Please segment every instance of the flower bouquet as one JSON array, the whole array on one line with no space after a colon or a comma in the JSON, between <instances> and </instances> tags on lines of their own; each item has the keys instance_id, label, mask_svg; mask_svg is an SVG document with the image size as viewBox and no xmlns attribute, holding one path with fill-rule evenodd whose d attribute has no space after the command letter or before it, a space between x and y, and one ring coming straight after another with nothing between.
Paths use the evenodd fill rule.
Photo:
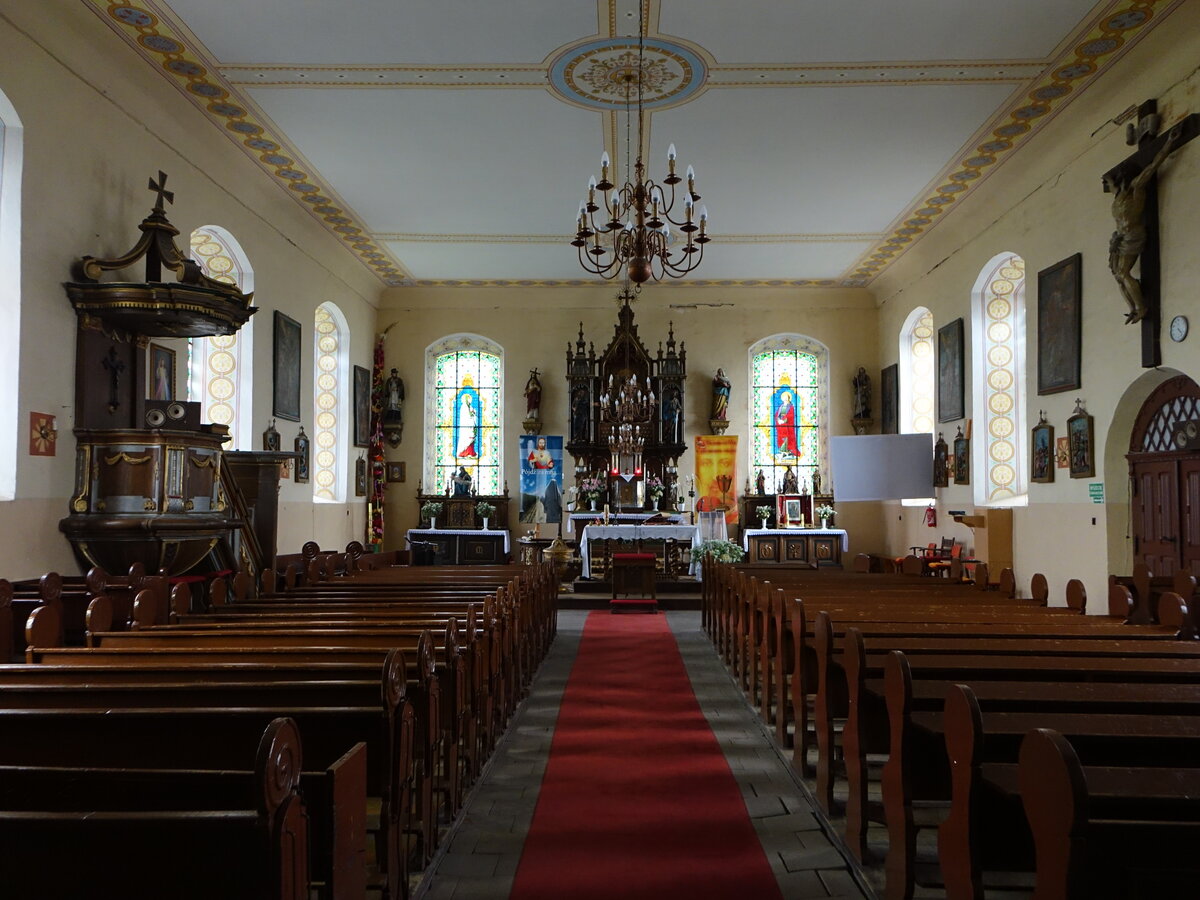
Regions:
<instances>
[{"instance_id":1,"label":"flower bouquet","mask_svg":"<svg viewBox=\"0 0 1200 900\"><path fill-rule=\"evenodd\" d=\"M663 495L665 488L664 482L658 476L650 475L645 479L645 488L647 493L656 503Z\"/></svg>"},{"instance_id":2,"label":"flower bouquet","mask_svg":"<svg viewBox=\"0 0 1200 900\"><path fill-rule=\"evenodd\" d=\"M599 475L590 475L583 478L579 483L579 487L580 491L592 504L596 503L604 492L605 488L604 480Z\"/></svg>"},{"instance_id":3,"label":"flower bouquet","mask_svg":"<svg viewBox=\"0 0 1200 900\"><path fill-rule=\"evenodd\" d=\"M765 505L756 506L755 514L760 520L762 527L765 527L766 522L772 514L772 507Z\"/></svg>"},{"instance_id":4,"label":"flower bouquet","mask_svg":"<svg viewBox=\"0 0 1200 900\"><path fill-rule=\"evenodd\" d=\"M717 562L728 563L740 562L744 559L745 553L741 546L729 540L717 539L703 541L699 546L691 549L691 561L695 563L699 562L706 556L710 557Z\"/></svg>"},{"instance_id":5,"label":"flower bouquet","mask_svg":"<svg viewBox=\"0 0 1200 900\"><path fill-rule=\"evenodd\" d=\"M476 515L483 519L487 519L494 515L496 508L493 504L485 501L481 501L476 504L475 509Z\"/></svg>"}]
</instances>

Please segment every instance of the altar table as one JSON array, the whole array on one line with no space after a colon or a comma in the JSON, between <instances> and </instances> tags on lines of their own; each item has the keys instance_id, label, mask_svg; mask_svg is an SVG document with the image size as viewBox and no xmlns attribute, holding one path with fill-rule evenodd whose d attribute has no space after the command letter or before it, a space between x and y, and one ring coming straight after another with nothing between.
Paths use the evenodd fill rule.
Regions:
<instances>
[{"instance_id":1,"label":"altar table","mask_svg":"<svg viewBox=\"0 0 1200 900\"><path fill-rule=\"evenodd\" d=\"M745 529L742 534L743 546L747 553L747 562L757 564L768 563L806 565L816 568L840 568L842 556L849 548L847 530L828 528L820 529L760 528L756 529Z\"/></svg>"},{"instance_id":2,"label":"altar table","mask_svg":"<svg viewBox=\"0 0 1200 900\"><path fill-rule=\"evenodd\" d=\"M629 525L587 525L580 540L579 548L582 561L582 577L591 578L591 551L588 545L601 541L620 541L635 542L641 545L663 543L665 553L665 541L671 539L687 544L690 560L690 549L700 545L700 528L695 525ZM688 569L689 574L699 576L699 563L689 563Z\"/></svg>"}]
</instances>

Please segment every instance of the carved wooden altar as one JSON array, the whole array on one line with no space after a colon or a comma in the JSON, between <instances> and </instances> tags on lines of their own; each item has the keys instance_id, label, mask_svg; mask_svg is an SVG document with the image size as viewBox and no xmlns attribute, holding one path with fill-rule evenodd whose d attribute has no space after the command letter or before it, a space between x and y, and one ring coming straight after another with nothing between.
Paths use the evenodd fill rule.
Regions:
<instances>
[{"instance_id":1,"label":"carved wooden altar","mask_svg":"<svg viewBox=\"0 0 1200 900\"><path fill-rule=\"evenodd\" d=\"M660 341L656 357L652 357L640 340L630 301L634 295L627 289L620 294L621 305L613 337L607 348L597 357L593 343L585 342L582 324L574 348L568 343L566 358L567 367L569 436L565 449L574 456L576 481L588 474L607 473L608 501L613 508L652 508L653 504L640 488L646 477L657 476L666 484L662 508L673 509L672 499L679 495L677 486L678 460L687 450L683 432L686 406L686 349L682 341L677 349L671 322L665 346ZM616 427L603 413L600 397L632 377L655 394L650 415L639 427L645 443L641 452L641 471L613 471L610 439Z\"/></svg>"}]
</instances>

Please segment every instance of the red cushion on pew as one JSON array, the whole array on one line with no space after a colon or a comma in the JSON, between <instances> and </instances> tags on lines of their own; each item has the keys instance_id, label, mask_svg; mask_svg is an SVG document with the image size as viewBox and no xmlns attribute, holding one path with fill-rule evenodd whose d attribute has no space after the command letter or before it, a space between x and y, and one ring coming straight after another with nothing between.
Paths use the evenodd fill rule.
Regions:
<instances>
[{"instance_id":1,"label":"red cushion on pew","mask_svg":"<svg viewBox=\"0 0 1200 900\"><path fill-rule=\"evenodd\" d=\"M613 560L653 560L657 558L654 553L615 553L611 555Z\"/></svg>"},{"instance_id":2,"label":"red cushion on pew","mask_svg":"<svg viewBox=\"0 0 1200 900\"><path fill-rule=\"evenodd\" d=\"M169 578L169 584L191 584L202 583L207 580L205 576L199 575L183 575L181 576L174 576Z\"/></svg>"}]
</instances>

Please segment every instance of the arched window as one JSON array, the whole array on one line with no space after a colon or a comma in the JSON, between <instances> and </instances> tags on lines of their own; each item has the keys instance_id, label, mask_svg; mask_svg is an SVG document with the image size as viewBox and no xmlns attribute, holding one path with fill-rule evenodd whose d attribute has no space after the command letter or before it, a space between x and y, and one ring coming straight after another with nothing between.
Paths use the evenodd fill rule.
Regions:
<instances>
[{"instance_id":1,"label":"arched window","mask_svg":"<svg viewBox=\"0 0 1200 900\"><path fill-rule=\"evenodd\" d=\"M15 496L17 458L19 386L19 360L21 325L20 243L21 231L21 210L20 206L23 145L23 128L15 110L4 94L0 91L0 311L4 319L4 328L0 330L0 354L6 363L0 367L0 494L0 500L12 500Z\"/></svg>"},{"instance_id":2,"label":"arched window","mask_svg":"<svg viewBox=\"0 0 1200 900\"><path fill-rule=\"evenodd\" d=\"M1025 365L1025 262L1019 255L1007 252L994 256L981 271L972 294L972 333L974 366L973 405L977 426L973 437L974 501L977 505L1011 506L1027 504L1028 467L1025 438L1027 427L1024 399Z\"/></svg>"},{"instance_id":3,"label":"arched window","mask_svg":"<svg viewBox=\"0 0 1200 900\"><path fill-rule=\"evenodd\" d=\"M934 432L935 406L935 362L933 316L928 308L918 307L911 312L899 337L900 367L900 429L902 433L930 433Z\"/></svg>"},{"instance_id":4,"label":"arched window","mask_svg":"<svg viewBox=\"0 0 1200 900\"><path fill-rule=\"evenodd\" d=\"M425 430L424 476L426 492L433 493L444 491L458 470L464 469L471 478L471 489L478 494L500 494L503 488L503 445L502 422L503 396L503 349L497 344L477 335L455 334L428 346L426 353Z\"/></svg>"},{"instance_id":5,"label":"arched window","mask_svg":"<svg viewBox=\"0 0 1200 900\"><path fill-rule=\"evenodd\" d=\"M828 380L828 349L818 341L799 334L780 334L759 340L749 350L750 386L750 462L753 480L762 471L767 493L781 493L789 468L800 488L812 484L812 474L819 469L825 477L827 404Z\"/></svg>"},{"instance_id":6,"label":"arched window","mask_svg":"<svg viewBox=\"0 0 1200 900\"><path fill-rule=\"evenodd\" d=\"M345 498L345 477L344 473L347 395L349 386L348 369L349 330L343 315L335 304L327 302L317 307L315 314L314 353L314 397L315 429L312 439L315 450L312 466L315 501L343 502Z\"/></svg>"},{"instance_id":7,"label":"arched window","mask_svg":"<svg viewBox=\"0 0 1200 900\"><path fill-rule=\"evenodd\" d=\"M189 398L202 402L201 416L205 421L228 426L232 438L226 449L253 449L251 409L252 387L252 320L233 335L189 340ZM207 225L195 230L190 237L191 254L208 277L237 286L245 293L253 291L253 272L239 244L227 230L218 226Z\"/></svg>"}]
</instances>

